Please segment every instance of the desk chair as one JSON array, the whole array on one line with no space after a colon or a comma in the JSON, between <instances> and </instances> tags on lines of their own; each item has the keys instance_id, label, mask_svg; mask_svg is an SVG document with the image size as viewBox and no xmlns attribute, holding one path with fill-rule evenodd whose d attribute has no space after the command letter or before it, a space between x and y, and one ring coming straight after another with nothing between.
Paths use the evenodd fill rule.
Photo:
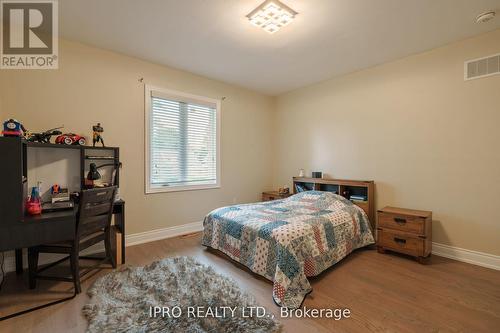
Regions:
<instances>
[{"instance_id":1,"label":"desk chair","mask_svg":"<svg viewBox=\"0 0 500 333\"><path fill-rule=\"evenodd\" d=\"M81 191L80 202L76 222L76 233L74 238L61 243L42 245L29 248L28 252L29 270L29 280L30 288L34 289L36 286L36 279L56 280L70 282L74 283L76 293L81 293L80 278L89 272L100 267L104 263L109 263L114 268L116 268L116 262L111 250L110 233L111 235L111 220L116 186ZM40 273L66 260L69 258L72 278L40 275ZM105 258L85 257L79 257L80 251L84 250L104 240L105 250ZM38 269L38 261L40 253L49 253L68 254L68 256L62 259ZM100 261L97 264L87 269L80 275L79 262L79 258L86 259L95 259Z\"/></svg>"}]
</instances>

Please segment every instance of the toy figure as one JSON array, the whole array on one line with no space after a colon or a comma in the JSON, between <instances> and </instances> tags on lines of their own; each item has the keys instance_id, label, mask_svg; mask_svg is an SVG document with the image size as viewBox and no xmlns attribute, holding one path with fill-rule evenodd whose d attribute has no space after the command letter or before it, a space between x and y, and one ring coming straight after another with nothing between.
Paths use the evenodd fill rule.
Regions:
<instances>
[{"instance_id":1,"label":"toy figure","mask_svg":"<svg viewBox=\"0 0 500 333\"><path fill-rule=\"evenodd\" d=\"M2 135L5 137L23 137L26 130L22 124L18 121L12 118L7 120L3 123L3 128Z\"/></svg>"},{"instance_id":2,"label":"toy figure","mask_svg":"<svg viewBox=\"0 0 500 333\"><path fill-rule=\"evenodd\" d=\"M56 184L52 186L51 189L51 194L59 194L59 193L61 189L60 185Z\"/></svg>"},{"instance_id":3,"label":"toy figure","mask_svg":"<svg viewBox=\"0 0 500 333\"><path fill-rule=\"evenodd\" d=\"M83 136L72 133L67 133L57 136L55 142L57 144L75 145L79 145L83 146L86 144L86 140Z\"/></svg>"},{"instance_id":4,"label":"toy figure","mask_svg":"<svg viewBox=\"0 0 500 333\"><path fill-rule=\"evenodd\" d=\"M55 135L60 135L63 133L62 132L58 130L64 127L57 127L59 128L55 128L39 133L32 133L28 135L27 134L27 139L30 143L31 142L50 143L51 137Z\"/></svg>"},{"instance_id":5,"label":"toy figure","mask_svg":"<svg viewBox=\"0 0 500 333\"><path fill-rule=\"evenodd\" d=\"M91 128L93 128L93 144L94 148L96 144L97 143L101 142L103 147L105 146L104 143L103 139L101 135L102 134L104 130L100 123L97 123L97 125L95 125Z\"/></svg>"}]
</instances>

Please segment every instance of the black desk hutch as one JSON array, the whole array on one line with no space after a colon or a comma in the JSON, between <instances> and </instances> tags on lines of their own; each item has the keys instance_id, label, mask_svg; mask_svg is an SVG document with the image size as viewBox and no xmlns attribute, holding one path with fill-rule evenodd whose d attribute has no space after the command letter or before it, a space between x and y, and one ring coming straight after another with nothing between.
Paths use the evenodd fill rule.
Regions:
<instances>
[{"instance_id":1,"label":"black desk hutch","mask_svg":"<svg viewBox=\"0 0 500 333\"><path fill-rule=\"evenodd\" d=\"M18 273L22 272L22 248L67 240L74 236L76 224L76 209L63 211L45 213L35 216L28 216L25 211L25 202L29 193L28 184L28 147L58 149L75 149L80 151L80 173L81 189L85 183L85 162L89 160L104 160L104 163L119 163L119 147L99 147L37 143L27 142L22 138L0 137L0 251L16 250L16 269ZM125 221L124 217L125 207L123 200L117 200L114 207L115 224L122 236L121 243L122 263L125 263ZM88 151L105 150L108 155L104 157L88 155ZM116 185L119 186L119 167L116 171Z\"/></svg>"}]
</instances>

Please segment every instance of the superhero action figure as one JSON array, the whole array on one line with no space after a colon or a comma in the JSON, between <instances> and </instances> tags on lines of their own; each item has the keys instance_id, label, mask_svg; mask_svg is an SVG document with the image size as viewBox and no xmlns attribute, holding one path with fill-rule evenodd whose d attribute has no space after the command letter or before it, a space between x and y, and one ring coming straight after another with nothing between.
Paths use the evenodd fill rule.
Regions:
<instances>
[{"instance_id":1,"label":"superhero action figure","mask_svg":"<svg viewBox=\"0 0 500 333\"><path fill-rule=\"evenodd\" d=\"M97 123L97 125L94 125L93 128L93 145L95 148L96 143L102 142L101 143L103 147L105 146L104 143L103 139L101 135L102 134L104 130L100 123Z\"/></svg>"}]
</instances>

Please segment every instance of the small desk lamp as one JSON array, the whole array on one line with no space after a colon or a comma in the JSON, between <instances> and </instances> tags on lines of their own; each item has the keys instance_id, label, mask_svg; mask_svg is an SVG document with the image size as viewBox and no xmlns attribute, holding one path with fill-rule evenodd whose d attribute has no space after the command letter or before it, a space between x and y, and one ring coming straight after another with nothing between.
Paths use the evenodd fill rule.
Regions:
<instances>
[{"instance_id":1,"label":"small desk lamp","mask_svg":"<svg viewBox=\"0 0 500 333\"><path fill-rule=\"evenodd\" d=\"M94 186L94 181L100 179L102 175L97 171L100 169L104 167L110 166L114 166L111 182L112 182L110 186L114 186L115 182L116 169L120 167L122 163L110 163L101 165L97 167L95 163L90 163L90 169L87 175L85 183L86 187L91 188L95 187Z\"/></svg>"}]
</instances>

